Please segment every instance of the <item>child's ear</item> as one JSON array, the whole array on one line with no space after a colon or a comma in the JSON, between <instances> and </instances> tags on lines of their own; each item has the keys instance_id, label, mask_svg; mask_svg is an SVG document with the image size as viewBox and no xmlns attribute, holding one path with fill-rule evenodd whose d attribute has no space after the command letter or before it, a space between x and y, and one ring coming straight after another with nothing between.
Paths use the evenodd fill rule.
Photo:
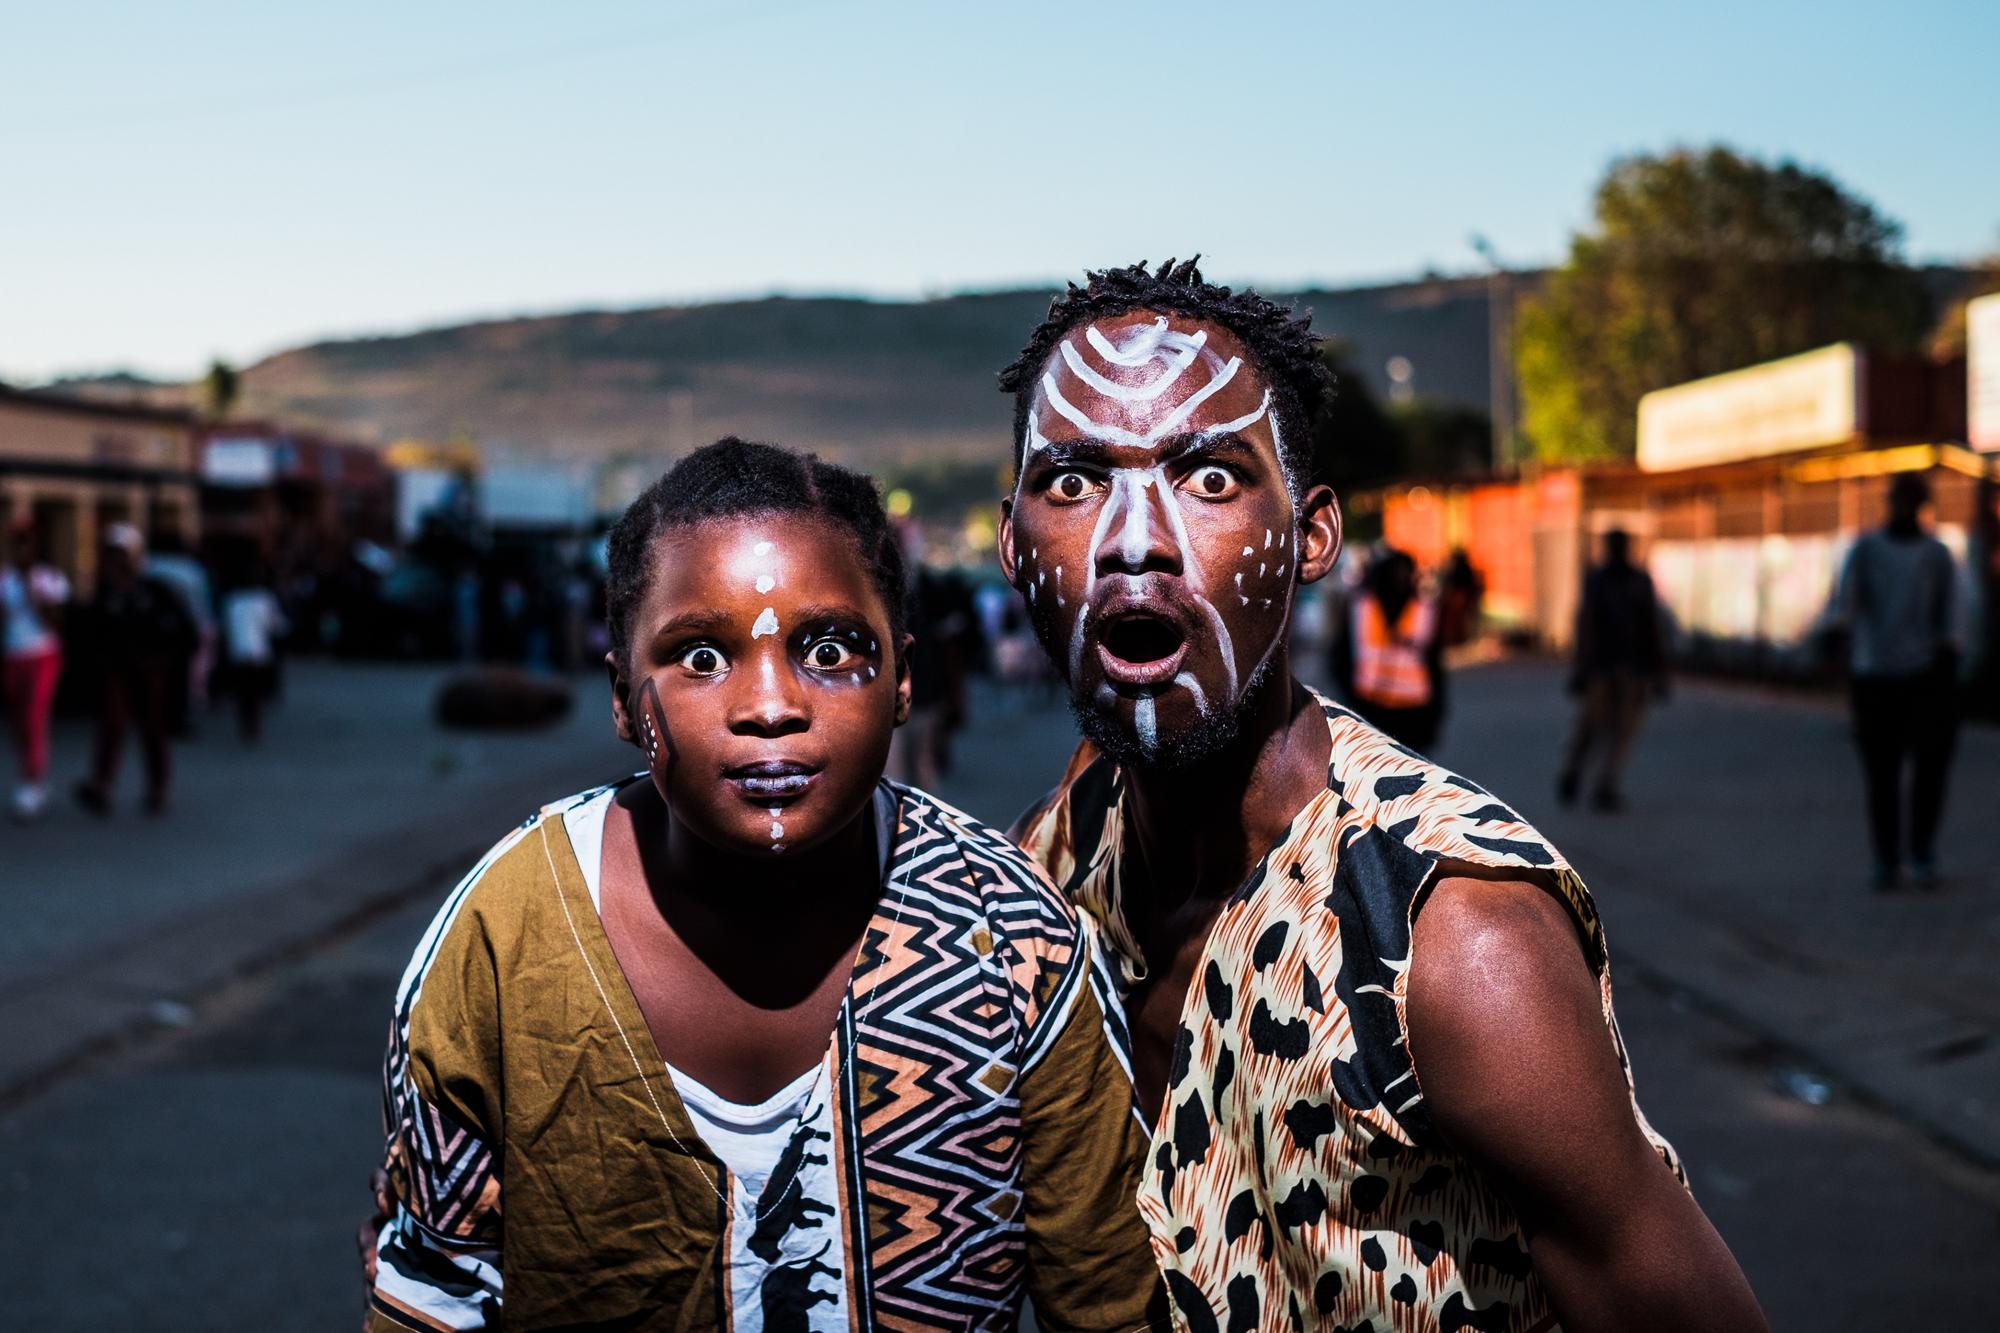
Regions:
<instances>
[{"instance_id":1,"label":"child's ear","mask_svg":"<svg viewBox=\"0 0 2000 1333\"><path fill-rule=\"evenodd\" d=\"M903 633L895 658L897 678L894 720L896 726L902 726L909 717L911 705L912 679L910 666L911 652L915 639L912 634Z\"/></svg>"},{"instance_id":2,"label":"child's ear","mask_svg":"<svg viewBox=\"0 0 2000 1333\"><path fill-rule=\"evenodd\" d=\"M999 563L1007 583L1011 586L1015 584L1016 558L1011 513L1012 507L1011 498L1003 498L1000 502L1000 514L997 543Z\"/></svg>"},{"instance_id":3,"label":"child's ear","mask_svg":"<svg viewBox=\"0 0 2000 1333\"><path fill-rule=\"evenodd\" d=\"M604 660L612 690L612 715L618 740L637 745L636 731L628 708L629 686L621 673L614 653L606 652Z\"/></svg>"}]
</instances>

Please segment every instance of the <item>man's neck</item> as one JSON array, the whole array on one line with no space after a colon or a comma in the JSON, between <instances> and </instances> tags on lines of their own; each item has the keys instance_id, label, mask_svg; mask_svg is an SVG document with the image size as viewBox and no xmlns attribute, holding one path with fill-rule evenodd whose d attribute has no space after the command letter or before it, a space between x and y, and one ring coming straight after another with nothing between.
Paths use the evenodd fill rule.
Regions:
<instances>
[{"instance_id":1,"label":"man's neck","mask_svg":"<svg viewBox=\"0 0 2000 1333\"><path fill-rule=\"evenodd\" d=\"M1280 660L1235 739L1225 749L1196 766L1167 769L1127 766L1128 856L1137 853L1141 861L1128 881L1148 900L1144 906L1150 915L1169 916L1199 899L1217 903L1233 892L1302 807L1324 789L1331 738L1314 698Z\"/></svg>"}]
</instances>

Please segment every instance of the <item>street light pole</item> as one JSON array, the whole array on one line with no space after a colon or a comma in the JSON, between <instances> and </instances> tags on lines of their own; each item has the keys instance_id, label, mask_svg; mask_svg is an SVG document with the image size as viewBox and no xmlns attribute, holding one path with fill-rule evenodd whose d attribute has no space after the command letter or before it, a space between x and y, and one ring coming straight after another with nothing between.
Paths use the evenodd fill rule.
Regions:
<instances>
[{"instance_id":1,"label":"street light pole","mask_svg":"<svg viewBox=\"0 0 2000 1333\"><path fill-rule=\"evenodd\" d=\"M1489 360L1489 410L1493 447L1493 463L1497 471L1511 474L1516 468L1511 349L1511 276L1486 237L1474 233L1469 239L1471 246L1488 264L1487 289Z\"/></svg>"}]
</instances>

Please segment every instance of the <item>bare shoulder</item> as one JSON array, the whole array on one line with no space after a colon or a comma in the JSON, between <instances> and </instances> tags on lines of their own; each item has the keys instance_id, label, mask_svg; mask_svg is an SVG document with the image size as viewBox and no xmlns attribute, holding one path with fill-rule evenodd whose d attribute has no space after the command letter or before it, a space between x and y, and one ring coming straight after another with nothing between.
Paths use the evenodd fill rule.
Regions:
<instances>
[{"instance_id":1,"label":"bare shoulder","mask_svg":"<svg viewBox=\"0 0 2000 1333\"><path fill-rule=\"evenodd\" d=\"M1563 991L1578 989L1595 996L1596 982L1575 917L1550 889L1525 879L1479 879L1448 875L1432 887L1413 923L1410 984L1413 998L1421 981L1429 998L1449 1006L1460 996L1479 999L1482 1010L1496 1004L1530 1004L1539 1007Z\"/></svg>"},{"instance_id":2,"label":"bare shoulder","mask_svg":"<svg viewBox=\"0 0 2000 1333\"><path fill-rule=\"evenodd\" d=\"M1406 1018L1411 1058L1439 1128L1463 1149L1504 1159L1538 1155L1527 1142L1552 1123L1609 1132L1632 1123L1628 1088L1602 1010L1601 989L1572 914L1548 889L1531 881L1448 878L1436 884L1413 926Z\"/></svg>"}]
</instances>

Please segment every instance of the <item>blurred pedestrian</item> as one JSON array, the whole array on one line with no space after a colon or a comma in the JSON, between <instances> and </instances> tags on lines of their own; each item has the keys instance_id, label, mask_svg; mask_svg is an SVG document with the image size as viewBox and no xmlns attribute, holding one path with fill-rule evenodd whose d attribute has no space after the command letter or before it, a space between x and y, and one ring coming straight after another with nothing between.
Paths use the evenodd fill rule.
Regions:
<instances>
[{"instance_id":1,"label":"blurred pedestrian","mask_svg":"<svg viewBox=\"0 0 2000 1333\"><path fill-rule=\"evenodd\" d=\"M209 573L190 548L183 534L169 525L156 530L144 565L145 573L171 589L178 596L195 630L190 650L168 662L166 690L167 727L171 736L184 740L192 734L192 710L208 701L208 679L217 655L217 631L214 595Z\"/></svg>"},{"instance_id":2,"label":"blurred pedestrian","mask_svg":"<svg viewBox=\"0 0 2000 1333\"><path fill-rule=\"evenodd\" d=\"M289 627L267 572L248 562L223 597L221 607L224 666L227 688L236 701L240 738L250 745L261 740L264 707L276 694L278 666L277 644Z\"/></svg>"},{"instance_id":3,"label":"blurred pedestrian","mask_svg":"<svg viewBox=\"0 0 2000 1333\"><path fill-rule=\"evenodd\" d=\"M11 525L7 562L0 569L0 643L4 643L4 670L0 672L0 693L4 693L7 723L16 754L19 778L10 805L15 819L25 822L37 818L46 806L46 781L49 758L49 723L62 666L61 616L72 591L65 575L45 558L44 537L25 517Z\"/></svg>"},{"instance_id":4,"label":"blurred pedestrian","mask_svg":"<svg viewBox=\"0 0 2000 1333\"><path fill-rule=\"evenodd\" d=\"M141 533L128 523L114 523L108 527L100 560L96 592L88 612L90 636L99 671L96 738L91 777L76 788L76 799L88 810L101 815L109 811L128 731L136 724L146 772L145 810L152 815L165 812L172 792L167 692L177 664L192 654L197 630L181 598L171 587L144 571L145 543Z\"/></svg>"},{"instance_id":5,"label":"blurred pedestrian","mask_svg":"<svg viewBox=\"0 0 2000 1333\"><path fill-rule=\"evenodd\" d=\"M1579 700L1558 783L1558 798L1566 805L1576 800L1593 755L1598 759L1591 800L1595 809L1612 813L1623 808L1622 775L1650 698L1664 698L1667 692L1659 605L1650 574L1632 561L1630 534L1615 528L1603 535L1603 561L1586 574L1575 622L1573 666L1568 688Z\"/></svg>"},{"instance_id":6,"label":"blurred pedestrian","mask_svg":"<svg viewBox=\"0 0 2000 1333\"><path fill-rule=\"evenodd\" d=\"M1344 653L1337 656L1337 677L1356 711L1377 728L1413 750L1428 751L1436 745L1442 717L1442 665L1436 604L1421 595L1415 559L1403 551L1385 547L1370 563L1357 593L1351 598Z\"/></svg>"},{"instance_id":7,"label":"blurred pedestrian","mask_svg":"<svg viewBox=\"0 0 2000 1333\"><path fill-rule=\"evenodd\" d=\"M1934 888L1939 874L1935 849L1958 722L1958 667L1963 633L1956 564L1950 550L1924 527L1923 514L1931 495L1922 475L1905 472L1892 482L1888 523L1859 537L1849 552L1835 592L1833 619L1847 630L1854 733L1861 756L1874 861L1872 886L1882 892L1898 888L1902 863L1903 769L1912 769L1908 846L1910 871L1918 888Z\"/></svg>"},{"instance_id":8,"label":"blurred pedestrian","mask_svg":"<svg viewBox=\"0 0 2000 1333\"><path fill-rule=\"evenodd\" d=\"M1441 577L1438 595L1439 641L1443 648L1455 648L1470 642L1477 636L1480 628L1485 586L1483 577L1471 561L1468 553L1461 547L1452 551Z\"/></svg>"}]
</instances>

